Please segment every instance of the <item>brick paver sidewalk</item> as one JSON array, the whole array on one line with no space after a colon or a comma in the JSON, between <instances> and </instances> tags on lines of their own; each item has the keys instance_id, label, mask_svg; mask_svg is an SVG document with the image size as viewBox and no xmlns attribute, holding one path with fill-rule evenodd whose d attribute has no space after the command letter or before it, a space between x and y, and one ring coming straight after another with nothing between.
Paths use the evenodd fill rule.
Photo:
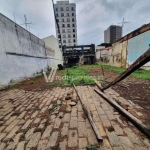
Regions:
<instances>
[{"instance_id":1,"label":"brick paver sidewalk","mask_svg":"<svg viewBox=\"0 0 150 150\"><path fill-rule=\"evenodd\" d=\"M89 122L84 113L80 103L73 88L68 87L64 88L57 87L52 90L38 91L26 91L17 89L6 91L0 91L0 150L6 149L27 150L33 149L36 150L60 150L58 149L65 150L83 150L89 144L97 145L100 147L97 149L108 150L146 150L150 149L150 144L148 138L141 133L130 123L124 118L112 107L104 100L98 95L93 91L94 87L88 86L78 86L77 88L81 95L86 105L90 110L94 121L99 129L101 134L104 139L103 143L99 145L96 139L95 135ZM121 102L126 103L131 107L140 107L135 105L131 101L127 101L119 96L119 94L114 91L110 89L105 92L110 96L120 100ZM71 101L77 102L76 106L70 106ZM68 96L70 96L69 100L64 99ZM136 111L137 115L142 115L137 113Z\"/></svg>"}]
</instances>

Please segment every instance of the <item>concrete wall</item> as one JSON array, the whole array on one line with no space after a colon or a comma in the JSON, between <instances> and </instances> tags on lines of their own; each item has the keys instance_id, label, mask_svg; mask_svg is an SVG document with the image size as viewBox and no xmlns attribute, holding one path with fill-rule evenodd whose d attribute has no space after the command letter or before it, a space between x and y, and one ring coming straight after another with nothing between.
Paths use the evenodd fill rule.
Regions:
<instances>
[{"instance_id":1,"label":"concrete wall","mask_svg":"<svg viewBox=\"0 0 150 150\"><path fill-rule=\"evenodd\" d=\"M112 52L109 63L110 65L118 67L126 67L126 62L127 48L127 41L122 42L121 40L119 41L118 41L112 45Z\"/></svg>"},{"instance_id":2,"label":"concrete wall","mask_svg":"<svg viewBox=\"0 0 150 150\"><path fill-rule=\"evenodd\" d=\"M148 31L143 33L139 35L128 40L128 52L127 59L127 63L130 65L145 52L149 49L150 39L150 30ZM150 69L150 62L148 62L148 63L143 66L147 69Z\"/></svg>"},{"instance_id":3,"label":"concrete wall","mask_svg":"<svg viewBox=\"0 0 150 150\"><path fill-rule=\"evenodd\" d=\"M111 58L109 62L110 65L118 67L126 67L126 68L132 64L135 61L143 54L149 49L150 39L150 24L147 24L135 30L127 35L123 37L118 41L113 44L112 47L112 54ZM150 70L150 62L149 62L142 67L145 69L146 69Z\"/></svg>"},{"instance_id":4,"label":"concrete wall","mask_svg":"<svg viewBox=\"0 0 150 150\"><path fill-rule=\"evenodd\" d=\"M95 52L96 55L96 59L99 60L100 58L100 49L105 48L105 46L95 46L95 50L96 54Z\"/></svg>"},{"instance_id":5,"label":"concrete wall","mask_svg":"<svg viewBox=\"0 0 150 150\"><path fill-rule=\"evenodd\" d=\"M50 67L50 60L46 58L46 53L45 49L44 42L15 23L1 14L0 15L0 86L2 86L6 85L10 83L10 81L14 81L23 79L25 77L30 77L42 71L43 70L41 69L46 70L49 65Z\"/></svg>"},{"instance_id":6,"label":"concrete wall","mask_svg":"<svg viewBox=\"0 0 150 150\"><path fill-rule=\"evenodd\" d=\"M42 40L45 42L45 46L47 47L46 50L47 48L46 52L48 58L49 57L51 60L51 67L57 67L58 64L62 64L63 66L63 59L62 52L59 47L58 41L53 35L48 37L47 37Z\"/></svg>"}]
</instances>

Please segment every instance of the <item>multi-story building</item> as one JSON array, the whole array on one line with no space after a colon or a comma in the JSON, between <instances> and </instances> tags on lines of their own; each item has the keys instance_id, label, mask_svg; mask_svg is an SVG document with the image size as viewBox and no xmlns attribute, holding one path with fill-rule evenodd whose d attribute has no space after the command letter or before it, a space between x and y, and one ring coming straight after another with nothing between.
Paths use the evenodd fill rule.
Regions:
<instances>
[{"instance_id":1,"label":"multi-story building","mask_svg":"<svg viewBox=\"0 0 150 150\"><path fill-rule=\"evenodd\" d=\"M76 4L74 3L69 3L69 1L57 1L57 4L54 4L54 8L55 10L57 21L59 25L60 30L60 34L58 33L58 29L56 24L56 34L57 38L59 41L59 48L61 48L60 35L61 33L62 45L71 46L77 45L77 31L76 14Z\"/></svg>"},{"instance_id":2,"label":"multi-story building","mask_svg":"<svg viewBox=\"0 0 150 150\"><path fill-rule=\"evenodd\" d=\"M111 25L108 29L104 31L104 43L114 43L115 42L122 37L122 27L121 26Z\"/></svg>"}]
</instances>

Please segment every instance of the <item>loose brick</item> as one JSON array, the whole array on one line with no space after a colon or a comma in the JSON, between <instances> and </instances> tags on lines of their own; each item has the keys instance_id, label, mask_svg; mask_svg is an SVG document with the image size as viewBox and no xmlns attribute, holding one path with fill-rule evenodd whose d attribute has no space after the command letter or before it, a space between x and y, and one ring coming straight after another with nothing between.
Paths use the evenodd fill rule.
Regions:
<instances>
[{"instance_id":1,"label":"loose brick","mask_svg":"<svg viewBox=\"0 0 150 150\"><path fill-rule=\"evenodd\" d=\"M66 150L67 143L66 138L65 140L59 143L59 146L60 150Z\"/></svg>"},{"instance_id":2,"label":"loose brick","mask_svg":"<svg viewBox=\"0 0 150 150\"><path fill-rule=\"evenodd\" d=\"M19 133L13 138L13 142L10 142L7 148L5 148L9 150L10 148L10 150L15 148L19 141L20 137L22 134L23 133Z\"/></svg>"},{"instance_id":3,"label":"loose brick","mask_svg":"<svg viewBox=\"0 0 150 150\"><path fill-rule=\"evenodd\" d=\"M25 135L26 140L30 140L30 139L32 136L35 129L36 128L32 128L30 129L29 129Z\"/></svg>"},{"instance_id":4,"label":"loose brick","mask_svg":"<svg viewBox=\"0 0 150 150\"><path fill-rule=\"evenodd\" d=\"M79 138L79 148L81 149L85 149L87 145L87 139L85 138Z\"/></svg>"},{"instance_id":5,"label":"loose brick","mask_svg":"<svg viewBox=\"0 0 150 150\"><path fill-rule=\"evenodd\" d=\"M38 111L35 111L32 115L31 117L32 119L36 117L38 113Z\"/></svg>"},{"instance_id":6,"label":"loose brick","mask_svg":"<svg viewBox=\"0 0 150 150\"><path fill-rule=\"evenodd\" d=\"M13 137L17 131L18 131L20 127L19 126L15 126L11 131L6 137L5 140L7 140Z\"/></svg>"},{"instance_id":7,"label":"loose brick","mask_svg":"<svg viewBox=\"0 0 150 150\"><path fill-rule=\"evenodd\" d=\"M114 131L110 132L106 129L106 133L108 137L112 147L116 147L121 146L121 143L118 137Z\"/></svg>"},{"instance_id":8,"label":"loose brick","mask_svg":"<svg viewBox=\"0 0 150 150\"><path fill-rule=\"evenodd\" d=\"M68 135L68 131L69 123L64 123L63 128L61 130L61 135L62 137Z\"/></svg>"},{"instance_id":9,"label":"loose brick","mask_svg":"<svg viewBox=\"0 0 150 150\"><path fill-rule=\"evenodd\" d=\"M26 145L27 149L34 148L38 143L40 139L41 135L41 133L39 132L35 132L37 133L34 133L27 145L27 147Z\"/></svg>"},{"instance_id":10,"label":"loose brick","mask_svg":"<svg viewBox=\"0 0 150 150\"><path fill-rule=\"evenodd\" d=\"M75 130L69 130L68 144L68 147L77 147L78 145L77 136L78 138L77 134L77 131Z\"/></svg>"},{"instance_id":11,"label":"loose brick","mask_svg":"<svg viewBox=\"0 0 150 150\"><path fill-rule=\"evenodd\" d=\"M22 129L26 129L30 124L32 121L33 120L28 120L22 128Z\"/></svg>"},{"instance_id":12,"label":"loose brick","mask_svg":"<svg viewBox=\"0 0 150 150\"><path fill-rule=\"evenodd\" d=\"M81 121L79 122L84 121L86 120L83 118L84 114L84 112L78 112L78 121Z\"/></svg>"},{"instance_id":13,"label":"loose brick","mask_svg":"<svg viewBox=\"0 0 150 150\"><path fill-rule=\"evenodd\" d=\"M61 119L57 118L55 119L54 128L59 128L59 127L61 123Z\"/></svg>"},{"instance_id":14,"label":"loose brick","mask_svg":"<svg viewBox=\"0 0 150 150\"><path fill-rule=\"evenodd\" d=\"M0 143L0 150L4 150L4 149L6 145L5 143Z\"/></svg>"},{"instance_id":15,"label":"loose brick","mask_svg":"<svg viewBox=\"0 0 150 150\"><path fill-rule=\"evenodd\" d=\"M49 139L47 146L47 149L51 149L50 148L55 146L58 136L58 132L53 132Z\"/></svg>"},{"instance_id":16,"label":"loose brick","mask_svg":"<svg viewBox=\"0 0 150 150\"><path fill-rule=\"evenodd\" d=\"M123 148L129 150L133 150L134 148L134 146L131 142L128 137L119 136L119 138L122 144Z\"/></svg>"},{"instance_id":17,"label":"loose brick","mask_svg":"<svg viewBox=\"0 0 150 150\"><path fill-rule=\"evenodd\" d=\"M23 142L20 142L17 146L16 150L24 150L25 142L26 141L21 141Z\"/></svg>"},{"instance_id":18,"label":"loose brick","mask_svg":"<svg viewBox=\"0 0 150 150\"><path fill-rule=\"evenodd\" d=\"M64 122L70 122L70 114L68 113L67 112L64 116L63 120L61 121Z\"/></svg>"},{"instance_id":19,"label":"loose brick","mask_svg":"<svg viewBox=\"0 0 150 150\"><path fill-rule=\"evenodd\" d=\"M71 116L73 117L77 117L77 108L75 107L72 108Z\"/></svg>"},{"instance_id":20,"label":"loose brick","mask_svg":"<svg viewBox=\"0 0 150 150\"><path fill-rule=\"evenodd\" d=\"M133 144L142 145L142 143L138 136L130 129L128 128L124 128L125 133L127 134L129 138L132 142Z\"/></svg>"},{"instance_id":21,"label":"loose brick","mask_svg":"<svg viewBox=\"0 0 150 150\"><path fill-rule=\"evenodd\" d=\"M17 119L13 121L5 130L5 132L7 132L11 131L14 126L17 125L20 120Z\"/></svg>"},{"instance_id":22,"label":"loose brick","mask_svg":"<svg viewBox=\"0 0 150 150\"><path fill-rule=\"evenodd\" d=\"M77 117L71 117L70 124L70 128L77 128Z\"/></svg>"},{"instance_id":23,"label":"loose brick","mask_svg":"<svg viewBox=\"0 0 150 150\"><path fill-rule=\"evenodd\" d=\"M6 133L0 133L0 142L6 135Z\"/></svg>"},{"instance_id":24,"label":"loose brick","mask_svg":"<svg viewBox=\"0 0 150 150\"><path fill-rule=\"evenodd\" d=\"M52 125L48 125L50 126L47 126L43 134L41 139L45 139L49 137L52 130Z\"/></svg>"},{"instance_id":25,"label":"loose brick","mask_svg":"<svg viewBox=\"0 0 150 150\"><path fill-rule=\"evenodd\" d=\"M86 137L87 135L87 131L85 122L78 122L78 131L79 137Z\"/></svg>"},{"instance_id":26,"label":"loose brick","mask_svg":"<svg viewBox=\"0 0 150 150\"><path fill-rule=\"evenodd\" d=\"M40 140L37 147L37 150L46 150L47 145L48 141L49 140Z\"/></svg>"},{"instance_id":27,"label":"loose brick","mask_svg":"<svg viewBox=\"0 0 150 150\"><path fill-rule=\"evenodd\" d=\"M9 119L5 124L8 125L14 120L16 120L14 119L18 116L14 116L10 118Z\"/></svg>"}]
</instances>

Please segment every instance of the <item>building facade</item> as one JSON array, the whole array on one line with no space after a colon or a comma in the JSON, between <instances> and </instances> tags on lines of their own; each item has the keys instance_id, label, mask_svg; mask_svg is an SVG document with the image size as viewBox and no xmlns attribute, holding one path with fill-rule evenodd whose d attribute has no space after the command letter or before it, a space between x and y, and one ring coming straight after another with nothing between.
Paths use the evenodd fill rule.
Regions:
<instances>
[{"instance_id":1,"label":"building facade","mask_svg":"<svg viewBox=\"0 0 150 150\"><path fill-rule=\"evenodd\" d=\"M59 47L58 40L52 35L50 36L49 36L43 39L43 40L45 43L46 54L49 59L50 57L50 63L51 61L50 67L56 67L59 65L57 64L62 64L63 66L63 59L62 52Z\"/></svg>"},{"instance_id":2,"label":"building facade","mask_svg":"<svg viewBox=\"0 0 150 150\"><path fill-rule=\"evenodd\" d=\"M57 1L57 4L54 4L54 7L56 15L57 21L59 25L60 30L60 34L58 32L57 24L56 26L55 24L56 28L56 36L59 41L59 48L61 48L60 36L61 33L62 45L71 46L77 45L77 30L76 11L76 7L75 3L69 3L69 1Z\"/></svg>"},{"instance_id":3,"label":"building facade","mask_svg":"<svg viewBox=\"0 0 150 150\"><path fill-rule=\"evenodd\" d=\"M108 29L104 31L104 43L114 43L115 42L122 37L122 27L121 26L111 25Z\"/></svg>"}]
</instances>

